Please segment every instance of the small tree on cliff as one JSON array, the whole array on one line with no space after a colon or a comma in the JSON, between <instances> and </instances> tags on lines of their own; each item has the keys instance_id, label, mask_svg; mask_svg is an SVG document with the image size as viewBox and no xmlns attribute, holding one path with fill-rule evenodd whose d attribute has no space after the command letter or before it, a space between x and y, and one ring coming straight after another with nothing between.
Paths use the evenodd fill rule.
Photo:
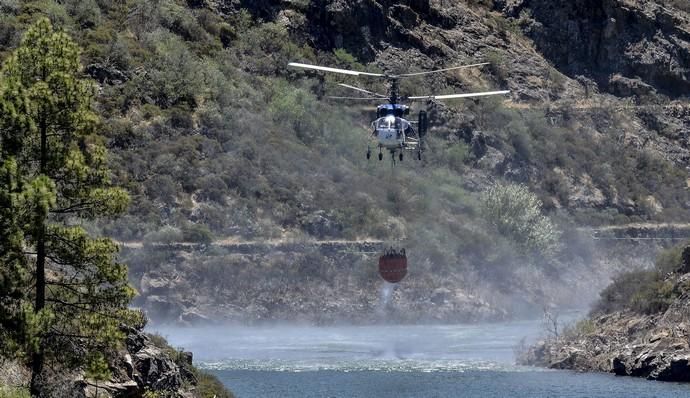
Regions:
<instances>
[{"instance_id":1,"label":"small tree on cliff","mask_svg":"<svg viewBox=\"0 0 690 398\"><path fill-rule=\"evenodd\" d=\"M32 372L31 395L39 395L41 378L47 364L75 367L84 365L91 376L98 377L108 370L102 353L118 344L124 337L119 328L120 322L133 322L137 316L126 307L135 292L127 283L127 267L115 261L117 246L109 239L92 239L80 225L83 220L115 215L123 211L128 203L128 196L123 190L111 187L103 139L97 134L98 118L90 108L95 86L90 81L80 78L79 47L64 33L54 31L48 19L41 19L27 31L18 49L6 60L0 72L0 227L1 294L0 313L3 317L2 349L31 360Z\"/></svg>"}]
</instances>

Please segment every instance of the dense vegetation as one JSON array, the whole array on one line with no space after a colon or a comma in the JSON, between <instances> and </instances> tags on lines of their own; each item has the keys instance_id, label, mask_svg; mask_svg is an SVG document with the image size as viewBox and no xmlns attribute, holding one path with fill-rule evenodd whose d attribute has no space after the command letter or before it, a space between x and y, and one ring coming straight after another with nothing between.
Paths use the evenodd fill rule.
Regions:
<instances>
[{"instance_id":1,"label":"dense vegetation","mask_svg":"<svg viewBox=\"0 0 690 398\"><path fill-rule=\"evenodd\" d=\"M90 108L92 83L81 79L77 46L63 33L55 32L47 19L40 19L25 35L20 46L6 61L0 71L0 153L2 158L0 192L3 230L0 240L2 268L1 349L4 354L32 361L31 393L35 396L46 393L48 370L56 366L85 368L88 376L97 379L107 377L107 363L104 353L118 346L124 338L119 325L137 322L137 313L126 308L135 293L127 279L127 267L115 261L117 246L109 239L93 239L78 225L80 221L116 214L125 210L129 196L122 190L111 186L105 148L95 129L97 118Z\"/></svg>"},{"instance_id":2,"label":"dense vegetation","mask_svg":"<svg viewBox=\"0 0 690 398\"><path fill-rule=\"evenodd\" d=\"M321 79L303 78L301 73L285 70L287 62L294 59L337 66L365 68L343 49L327 52L301 43L281 23L257 21L248 11L235 11L222 15L204 7L191 8L181 1L150 2L131 0L116 3L93 1L2 2L4 27L0 49L15 46L19 30L39 15L48 15L55 24L74 34L85 48L83 56L88 72L102 83L98 111L103 115L119 183L127 185L135 203L127 217L107 226L107 233L125 240L138 240L169 225L187 239L215 236L274 237L290 231L320 236L358 236L395 237L400 233L387 227L387 219L398 219L410 229L436 207L472 207L471 195L450 198L439 186L462 186L462 175L474 168L477 155L460 134L460 141L448 141L457 129L481 129L493 144L509 157L511 168L522 168L511 178L531 185L549 209L564 207L582 223L605 223L649 219L670 220L685 212L685 173L654 153L619 146L615 130L631 117L602 109L587 115L568 107L547 118L545 111L512 109L492 100L453 104L454 112L463 117L437 129L425 167L402 165L393 179L388 168L362 162L365 145L359 126L369 118L358 107L336 106L318 100L323 90L332 88ZM603 193L602 211L570 203L573 186L589 181ZM487 81L467 81L462 84L498 84L507 77L504 62L498 57ZM604 124L596 148L591 148L593 133L585 126ZM325 217L334 227L323 232L313 224ZM629 208L616 208L616 197L632 200ZM554 86L562 85L564 77L553 72ZM461 218L467 216L468 211L451 211ZM660 211L649 200L664 204ZM410 87L431 82L411 82Z\"/></svg>"},{"instance_id":3,"label":"dense vegetation","mask_svg":"<svg viewBox=\"0 0 690 398\"><path fill-rule=\"evenodd\" d=\"M127 267L116 260L117 246L110 238L92 238L80 224L99 218L116 215L124 211L130 199L125 191L112 185L104 140L98 133L99 117L92 111L93 81L82 78L78 47L65 32L56 32L47 18L41 18L27 30L18 48L4 61L0 73L0 226L0 360L9 359L31 364L30 394L34 397L70 395L69 372L77 370L90 380L106 380L110 378L112 365L125 340L127 327L144 328L145 318L142 313L127 308L136 293L127 280ZM207 392L218 389L206 378ZM6 394L24 394L21 389Z\"/></svg>"},{"instance_id":4,"label":"dense vegetation","mask_svg":"<svg viewBox=\"0 0 690 398\"><path fill-rule=\"evenodd\" d=\"M599 300L593 309L593 313L609 313L617 311L632 311L642 314L657 314L665 311L674 300L690 289L690 285L677 283L677 276L690 271L690 248L686 243L664 250L659 256L653 269L627 272L617 276L611 284L601 292Z\"/></svg>"},{"instance_id":5,"label":"dense vegetation","mask_svg":"<svg viewBox=\"0 0 690 398\"><path fill-rule=\"evenodd\" d=\"M554 100L553 108L538 104L507 104L494 99L431 105L432 133L424 162L405 161L393 170L387 164L364 161L366 128L371 118L369 108L325 102L322 95L333 92L337 78L286 69L289 60L376 71L383 67L408 68L397 61L368 63L372 58L356 49L325 46L304 26L279 20L267 4L223 5L175 0L75 1L1 1L0 55L3 59L18 43L21 31L42 15L73 36L83 49L81 57L86 72L99 82L96 111L102 118L101 130L107 138L114 183L128 189L133 204L125 217L112 221L85 224L89 230L127 241L161 242L188 241L207 243L216 238L234 237L238 239L373 238L402 241L423 268L458 272L463 287L474 288L477 278L490 282L511 280L520 269L553 274L588 254L566 245L577 237L570 227L646 220L669 221L687 215L686 172L662 156L658 151L626 143L622 134L638 121L637 110L617 110L618 99L599 94L585 99L590 108L583 109L566 92L574 83L551 67L542 80L547 100ZM493 186L492 180L521 184L536 193L551 221L543 225L566 231L561 238L564 250L546 258L520 249L526 237L496 225L482 208L482 192ZM481 55L494 64L483 72L407 81L402 88L413 92L454 91L503 86L517 77L502 49L489 49ZM519 35L519 23L491 13L492 2L467 2L486 18L486 23L506 37ZM131 256L133 281L167 259L163 255ZM311 9L307 2L291 2L286 6L296 17L291 21L304 21ZM365 80L356 83L384 92L383 85ZM304 260L306 271L322 261ZM220 264L207 272L225 273ZM311 275L294 274L290 277L308 279ZM659 133L672 136L671 126Z\"/></svg>"}]
</instances>

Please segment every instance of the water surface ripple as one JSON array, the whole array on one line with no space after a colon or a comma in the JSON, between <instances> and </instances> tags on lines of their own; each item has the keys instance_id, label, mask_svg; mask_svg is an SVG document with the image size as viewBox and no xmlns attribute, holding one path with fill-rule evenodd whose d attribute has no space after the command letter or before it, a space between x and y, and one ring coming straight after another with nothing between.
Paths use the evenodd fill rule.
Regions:
<instances>
[{"instance_id":1,"label":"water surface ripple","mask_svg":"<svg viewBox=\"0 0 690 398\"><path fill-rule=\"evenodd\" d=\"M320 327L285 325L254 327L234 326L195 328L156 328L174 345L193 351L196 364L215 373L239 397L519 397L690 397L690 385L657 382L599 374L585 374L563 371L552 371L514 365L514 351L522 339L529 343L537 339L541 329L539 320L496 324L466 325L364 326Z\"/></svg>"}]
</instances>

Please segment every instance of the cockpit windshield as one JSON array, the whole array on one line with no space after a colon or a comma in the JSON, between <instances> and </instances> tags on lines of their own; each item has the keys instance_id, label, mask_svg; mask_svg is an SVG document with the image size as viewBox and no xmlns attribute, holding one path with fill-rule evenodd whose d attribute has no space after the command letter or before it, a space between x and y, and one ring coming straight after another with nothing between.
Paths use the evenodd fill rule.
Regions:
<instances>
[{"instance_id":1,"label":"cockpit windshield","mask_svg":"<svg viewBox=\"0 0 690 398\"><path fill-rule=\"evenodd\" d=\"M391 125L393 121L393 118L385 117L384 118L380 118L377 122L377 129L388 129L392 128Z\"/></svg>"},{"instance_id":2,"label":"cockpit windshield","mask_svg":"<svg viewBox=\"0 0 690 398\"><path fill-rule=\"evenodd\" d=\"M376 121L376 129L392 129L399 130L407 128L407 122L400 118L388 116L381 118Z\"/></svg>"}]
</instances>

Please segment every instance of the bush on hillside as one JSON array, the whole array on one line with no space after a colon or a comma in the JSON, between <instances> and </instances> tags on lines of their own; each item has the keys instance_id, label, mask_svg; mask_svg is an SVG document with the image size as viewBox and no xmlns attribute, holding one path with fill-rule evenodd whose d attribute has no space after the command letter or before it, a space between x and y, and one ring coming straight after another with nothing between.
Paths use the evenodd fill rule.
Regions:
<instances>
[{"instance_id":1,"label":"bush on hillside","mask_svg":"<svg viewBox=\"0 0 690 398\"><path fill-rule=\"evenodd\" d=\"M524 185L496 183L482 194L480 205L480 213L486 221L502 235L509 238L515 242L520 250L525 251L536 250L545 254L550 254L557 250L560 236L560 232L547 216L542 214L542 201Z\"/></svg>"},{"instance_id":2,"label":"bush on hillside","mask_svg":"<svg viewBox=\"0 0 690 398\"><path fill-rule=\"evenodd\" d=\"M17 388L8 386L4 386L0 385L0 398L30 398L31 396L28 389L22 388Z\"/></svg>"},{"instance_id":3,"label":"bush on hillside","mask_svg":"<svg viewBox=\"0 0 690 398\"><path fill-rule=\"evenodd\" d=\"M643 314L652 314L664 312L675 299L682 293L673 281L673 274L679 271L683 257L682 253L689 246L682 244L665 250L658 255L654 268L649 270L638 270L624 273L615 278L611 284L600 293L600 298L593 308L592 313L608 313L628 310Z\"/></svg>"}]
</instances>

